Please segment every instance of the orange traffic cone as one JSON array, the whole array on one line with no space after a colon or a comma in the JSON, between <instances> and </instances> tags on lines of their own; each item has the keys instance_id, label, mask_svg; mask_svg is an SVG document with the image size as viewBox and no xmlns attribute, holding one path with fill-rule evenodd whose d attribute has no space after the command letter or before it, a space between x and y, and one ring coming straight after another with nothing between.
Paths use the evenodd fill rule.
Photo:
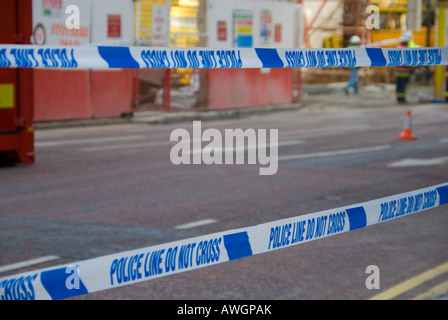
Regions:
<instances>
[{"instance_id":1,"label":"orange traffic cone","mask_svg":"<svg viewBox=\"0 0 448 320\"><path fill-rule=\"evenodd\" d=\"M413 135L411 128L411 112L409 109L406 114L405 127L401 133L398 137L399 139L404 140L413 140L417 139L417 137Z\"/></svg>"}]
</instances>

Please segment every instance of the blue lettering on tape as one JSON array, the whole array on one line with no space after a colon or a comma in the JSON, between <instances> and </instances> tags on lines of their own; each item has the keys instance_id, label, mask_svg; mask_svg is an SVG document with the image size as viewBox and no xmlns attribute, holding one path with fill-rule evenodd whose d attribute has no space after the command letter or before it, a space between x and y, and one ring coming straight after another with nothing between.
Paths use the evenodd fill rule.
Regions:
<instances>
[{"instance_id":1,"label":"blue lettering on tape","mask_svg":"<svg viewBox=\"0 0 448 320\"><path fill-rule=\"evenodd\" d=\"M365 227L367 223L366 213L363 207L356 207L354 208L346 209L347 214L349 219L350 229L350 231L353 230Z\"/></svg>"},{"instance_id":2,"label":"blue lettering on tape","mask_svg":"<svg viewBox=\"0 0 448 320\"><path fill-rule=\"evenodd\" d=\"M371 61L371 66L386 66L387 64L387 62L382 50L383 49L377 48L366 48L366 51Z\"/></svg>"},{"instance_id":3,"label":"blue lettering on tape","mask_svg":"<svg viewBox=\"0 0 448 320\"><path fill-rule=\"evenodd\" d=\"M110 68L139 68L139 64L132 56L128 47L109 47L99 46L98 51L100 55L108 64Z\"/></svg>"},{"instance_id":4,"label":"blue lettering on tape","mask_svg":"<svg viewBox=\"0 0 448 320\"><path fill-rule=\"evenodd\" d=\"M216 68L217 64L217 60L215 58L214 51L212 50L200 50L199 53L200 58L201 56L201 61L202 67L207 69L210 68Z\"/></svg>"},{"instance_id":5,"label":"blue lettering on tape","mask_svg":"<svg viewBox=\"0 0 448 320\"><path fill-rule=\"evenodd\" d=\"M339 212L330 214L328 220L328 226L326 234L327 236L342 232L344 230L347 213L344 210Z\"/></svg>"},{"instance_id":6,"label":"blue lettering on tape","mask_svg":"<svg viewBox=\"0 0 448 320\"><path fill-rule=\"evenodd\" d=\"M170 63L168 59L168 55L166 50L143 50L141 53L141 57L145 64L147 68L170 68ZM173 67L178 68L186 68L187 64L185 60L185 55L182 51L182 59L178 60L173 58L173 52L171 52L172 57L175 62ZM176 53L178 52L176 49Z\"/></svg>"},{"instance_id":7,"label":"blue lettering on tape","mask_svg":"<svg viewBox=\"0 0 448 320\"><path fill-rule=\"evenodd\" d=\"M307 51L305 54L307 61L307 65L306 63L305 67L317 67L317 61L316 52L314 51Z\"/></svg>"},{"instance_id":8,"label":"blue lettering on tape","mask_svg":"<svg viewBox=\"0 0 448 320\"><path fill-rule=\"evenodd\" d=\"M66 272L67 268L61 268L57 269L41 272L41 281L43 286L53 300L63 299L80 295L87 294L88 292L85 286L79 277L79 288L67 288L67 280L70 275Z\"/></svg>"},{"instance_id":9,"label":"blue lettering on tape","mask_svg":"<svg viewBox=\"0 0 448 320\"><path fill-rule=\"evenodd\" d=\"M247 232L241 232L239 233L230 234L224 236L224 245L226 249L228 254L229 260L233 260L253 255Z\"/></svg>"},{"instance_id":10,"label":"blue lettering on tape","mask_svg":"<svg viewBox=\"0 0 448 320\"><path fill-rule=\"evenodd\" d=\"M142 252L141 254L137 254L130 257L123 257L119 259L115 259L112 263L110 269L110 273L111 285L114 285L114 276L115 274L116 281L119 285L123 282L133 281L142 278L142 270L143 258L144 254ZM161 257L161 253L158 253L157 258ZM157 266L157 270L160 268ZM148 272L149 274L149 267Z\"/></svg>"},{"instance_id":11,"label":"blue lettering on tape","mask_svg":"<svg viewBox=\"0 0 448 320\"><path fill-rule=\"evenodd\" d=\"M278 53L276 49L264 49L256 48L255 50L257 54L263 65L263 68L283 68L284 64L280 57L279 57Z\"/></svg>"},{"instance_id":12,"label":"blue lettering on tape","mask_svg":"<svg viewBox=\"0 0 448 320\"><path fill-rule=\"evenodd\" d=\"M188 64L185 56L185 52L181 50L174 50L170 52L171 56L171 59L174 63L173 68L187 68ZM149 67L149 65L147 62L147 66ZM143 54L142 52L142 56L143 58Z\"/></svg>"},{"instance_id":13,"label":"blue lettering on tape","mask_svg":"<svg viewBox=\"0 0 448 320\"><path fill-rule=\"evenodd\" d=\"M410 66L437 65L441 64L442 60L442 53L441 49L417 49L409 49L401 50L397 49L388 51L388 55L389 61L388 66Z\"/></svg>"},{"instance_id":14,"label":"blue lettering on tape","mask_svg":"<svg viewBox=\"0 0 448 320\"><path fill-rule=\"evenodd\" d=\"M63 48L64 49L51 49L37 49L37 53L40 57L42 61L42 65L47 68L77 68L78 64L74 56L74 49L71 49L70 54L67 53L67 49ZM24 62L22 60L22 67ZM36 60L36 67L38 64ZM19 65L19 62L16 63ZM13 54L12 49L11 52ZM20 62L20 57L19 60ZM34 60L34 56L33 57Z\"/></svg>"},{"instance_id":15,"label":"blue lettering on tape","mask_svg":"<svg viewBox=\"0 0 448 320\"><path fill-rule=\"evenodd\" d=\"M381 203L380 208L380 214L377 222L382 222L399 217L405 215L411 214L416 212L434 207L436 205L437 197L437 190L431 190L416 194L403 197L399 199L395 199Z\"/></svg>"},{"instance_id":16,"label":"blue lettering on tape","mask_svg":"<svg viewBox=\"0 0 448 320\"><path fill-rule=\"evenodd\" d=\"M6 49L2 49L1 51L0 49L0 67L9 67L11 66L11 62L9 60L6 56Z\"/></svg>"},{"instance_id":17,"label":"blue lettering on tape","mask_svg":"<svg viewBox=\"0 0 448 320\"><path fill-rule=\"evenodd\" d=\"M287 63L285 67L290 67L297 68L304 67L308 68L317 67L319 68L324 67L355 67L357 63L356 50L351 50L344 49L342 50L337 50L325 51L327 50L287 51L285 53L285 58Z\"/></svg>"},{"instance_id":18,"label":"blue lettering on tape","mask_svg":"<svg viewBox=\"0 0 448 320\"><path fill-rule=\"evenodd\" d=\"M304 237L302 232L304 232L304 221L299 223L288 223L281 226L272 227L270 232L268 249L275 249L289 245L291 242L294 243L299 241L303 241ZM301 231L298 230L302 227Z\"/></svg>"},{"instance_id":19,"label":"blue lettering on tape","mask_svg":"<svg viewBox=\"0 0 448 320\"><path fill-rule=\"evenodd\" d=\"M287 66L285 67L300 68L305 66L305 57L303 51L286 51L285 53L285 57L287 61Z\"/></svg>"},{"instance_id":20,"label":"blue lettering on tape","mask_svg":"<svg viewBox=\"0 0 448 320\"><path fill-rule=\"evenodd\" d=\"M196 258L196 265L199 266L199 265L212 263L219 260L220 253L220 249L219 245L221 244L222 240L221 238L214 238L216 239L211 239L207 241L203 241L199 242L197 249Z\"/></svg>"},{"instance_id":21,"label":"blue lettering on tape","mask_svg":"<svg viewBox=\"0 0 448 320\"><path fill-rule=\"evenodd\" d=\"M242 62L241 57L240 50L234 51L236 50L217 50L217 60L218 64L217 67L220 68L242 68Z\"/></svg>"},{"instance_id":22,"label":"blue lettering on tape","mask_svg":"<svg viewBox=\"0 0 448 320\"><path fill-rule=\"evenodd\" d=\"M188 50L187 53L187 59L189 62L190 69L191 68L199 68L199 62L196 50Z\"/></svg>"},{"instance_id":23,"label":"blue lettering on tape","mask_svg":"<svg viewBox=\"0 0 448 320\"><path fill-rule=\"evenodd\" d=\"M403 59L404 61L403 55L401 50L390 50L388 51L388 55L389 63L386 65L391 66L399 66L403 65ZM417 62L414 62L414 64L418 64L418 60Z\"/></svg>"},{"instance_id":24,"label":"blue lettering on tape","mask_svg":"<svg viewBox=\"0 0 448 320\"><path fill-rule=\"evenodd\" d=\"M11 55L13 55L17 66L20 67L26 68L35 67L38 65L34 57L34 50L32 49L15 49L15 48L10 51Z\"/></svg>"},{"instance_id":25,"label":"blue lettering on tape","mask_svg":"<svg viewBox=\"0 0 448 320\"><path fill-rule=\"evenodd\" d=\"M34 273L33 275L23 276L17 277L19 278L14 278L0 282L0 300L34 300L35 298L34 284L33 283L36 279L38 275Z\"/></svg>"},{"instance_id":26,"label":"blue lettering on tape","mask_svg":"<svg viewBox=\"0 0 448 320\"><path fill-rule=\"evenodd\" d=\"M339 58L338 59L338 67L352 67L356 66L356 55L355 50L338 50L337 53Z\"/></svg>"}]
</instances>

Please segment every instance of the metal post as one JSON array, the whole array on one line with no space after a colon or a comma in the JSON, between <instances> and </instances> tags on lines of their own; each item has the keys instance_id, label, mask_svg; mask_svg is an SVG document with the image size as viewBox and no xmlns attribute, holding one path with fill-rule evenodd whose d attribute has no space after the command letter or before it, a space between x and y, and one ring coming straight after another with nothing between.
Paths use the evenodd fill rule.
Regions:
<instances>
[{"instance_id":1,"label":"metal post","mask_svg":"<svg viewBox=\"0 0 448 320\"><path fill-rule=\"evenodd\" d=\"M165 72L164 82L163 103L163 108L168 111L169 109L170 111L170 90L171 88L170 69L166 69Z\"/></svg>"},{"instance_id":2,"label":"metal post","mask_svg":"<svg viewBox=\"0 0 448 320\"><path fill-rule=\"evenodd\" d=\"M437 9L437 21L436 26L437 30L436 45L438 47L443 47L447 45L445 42L446 35L446 31L448 26L448 22L447 15L448 7L445 7L443 3L439 3ZM444 66L435 66L434 75L434 98L441 101L445 99L445 79L446 75Z\"/></svg>"},{"instance_id":3,"label":"metal post","mask_svg":"<svg viewBox=\"0 0 448 320\"><path fill-rule=\"evenodd\" d=\"M140 32L141 26L140 28L141 12L141 2L140 0L136 0L136 21L135 42L137 46L140 40Z\"/></svg>"},{"instance_id":4,"label":"metal post","mask_svg":"<svg viewBox=\"0 0 448 320\"><path fill-rule=\"evenodd\" d=\"M408 0L407 3L407 29L410 30L420 30L422 25L422 0Z\"/></svg>"}]
</instances>

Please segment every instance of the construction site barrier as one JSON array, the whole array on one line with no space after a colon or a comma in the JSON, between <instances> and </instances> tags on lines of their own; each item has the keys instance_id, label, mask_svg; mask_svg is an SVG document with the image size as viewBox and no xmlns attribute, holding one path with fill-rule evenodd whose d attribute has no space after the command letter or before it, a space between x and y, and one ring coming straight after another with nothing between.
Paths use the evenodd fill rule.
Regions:
<instances>
[{"instance_id":1,"label":"construction site barrier","mask_svg":"<svg viewBox=\"0 0 448 320\"><path fill-rule=\"evenodd\" d=\"M114 254L11 276L0 278L0 296L1 300L62 299L120 287L218 264L329 237L435 208L448 203L448 183L442 184L349 206L283 219L249 227L221 232Z\"/></svg>"},{"instance_id":2,"label":"construction site barrier","mask_svg":"<svg viewBox=\"0 0 448 320\"><path fill-rule=\"evenodd\" d=\"M177 69L181 68L204 69L227 68L298 68L331 67L366 67L389 66L431 66L448 64L448 47L418 48L363 48L359 47L339 49L299 49L295 48L287 49L259 48L205 48L145 47L87 46L45 46L23 45L0 45L0 67L7 68L79 69L143 68L156 69Z\"/></svg>"}]
</instances>

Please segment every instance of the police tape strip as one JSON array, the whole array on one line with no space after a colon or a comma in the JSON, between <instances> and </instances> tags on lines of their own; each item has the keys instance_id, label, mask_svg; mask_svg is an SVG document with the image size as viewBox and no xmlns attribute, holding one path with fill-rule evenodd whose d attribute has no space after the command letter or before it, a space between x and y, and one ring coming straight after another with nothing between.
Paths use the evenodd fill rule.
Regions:
<instances>
[{"instance_id":1,"label":"police tape strip","mask_svg":"<svg viewBox=\"0 0 448 320\"><path fill-rule=\"evenodd\" d=\"M345 207L284 219L244 228L227 231L109 255L96 258L1 278L0 279L0 296L2 300L49 299L62 299L129 285L213 265L292 246L362 228L437 207L448 203L448 183L438 185Z\"/></svg>"},{"instance_id":2,"label":"police tape strip","mask_svg":"<svg viewBox=\"0 0 448 320\"><path fill-rule=\"evenodd\" d=\"M187 48L98 46L94 47L84 46L67 47L59 46L9 45L0 45L0 67L7 68L100 69L129 68L171 69L186 68L201 69L224 68L302 68L325 67L364 67L387 66L423 66L448 65L448 47L418 48L376 48L312 49L232 48Z\"/></svg>"},{"instance_id":3,"label":"police tape strip","mask_svg":"<svg viewBox=\"0 0 448 320\"><path fill-rule=\"evenodd\" d=\"M368 48L385 46L392 45L396 44L400 42L400 39L398 38L394 39L389 39L375 42L362 45L358 46L361 47L368 47Z\"/></svg>"}]
</instances>

